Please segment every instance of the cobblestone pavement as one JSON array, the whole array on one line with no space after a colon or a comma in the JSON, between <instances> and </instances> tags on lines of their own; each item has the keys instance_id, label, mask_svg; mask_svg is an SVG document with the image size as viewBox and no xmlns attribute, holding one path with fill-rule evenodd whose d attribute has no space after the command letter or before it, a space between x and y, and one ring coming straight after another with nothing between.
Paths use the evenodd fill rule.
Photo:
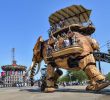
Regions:
<instances>
[{"instance_id":1,"label":"cobblestone pavement","mask_svg":"<svg viewBox=\"0 0 110 100\"><path fill-rule=\"evenodd\" d=\"M0 88L0 100L110 100L110 87L107 88L97 93L93 92L89 92L85 91L85 86L69 86L65 87L60 87L56 92L52 93L41 93L39 89L40 88L34 87L30 87L14 88Z\"/></svg>"}]
</instances>

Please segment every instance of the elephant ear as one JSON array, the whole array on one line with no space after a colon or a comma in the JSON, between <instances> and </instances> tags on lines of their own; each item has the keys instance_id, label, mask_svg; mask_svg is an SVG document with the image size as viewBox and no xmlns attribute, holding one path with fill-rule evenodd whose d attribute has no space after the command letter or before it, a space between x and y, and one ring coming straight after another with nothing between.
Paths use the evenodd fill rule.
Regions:
<instances>
[{"instance_id":1,"label":"elephant ear","mask_svg":"<svg viewBox=\"0 0 110 100\"><path fill-rule=\"evenodd\" d=\"M35 45L33 50L37 50L40 51L41 49L41 44L43 41L42 36L40 36L37 41Z\"/></svg>"},{"instance_id":2,"label":"elephant ear","mask_svg":"<svg viewBox=\"0 0 110 100\"><path fill-rule=\"evenodd\" d=\"M42 51L43 47L42 49L43 40L41 36L40 36L37 41L33 49L33 57L32 61L40 62L41 61L43 56L42 55Z\"/></svg>"}]
</instances>

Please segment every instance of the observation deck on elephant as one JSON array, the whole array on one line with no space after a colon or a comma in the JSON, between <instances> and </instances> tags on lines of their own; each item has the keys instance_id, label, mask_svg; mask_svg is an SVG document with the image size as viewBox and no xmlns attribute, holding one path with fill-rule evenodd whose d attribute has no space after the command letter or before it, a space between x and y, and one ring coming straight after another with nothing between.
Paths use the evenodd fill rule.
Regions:
<instances>
[{"instance_id":1,"label":"observation deck on elephant","mask_svg":"<svg viewBox=\"0 0 110 100\"><path fill-rule=\"evenodd\" d=\"M72 6L61 9L50 15L49 18L50 27L49 32L49 38L48 42L49 46L47 58L55 57L53 58L55 58L67 55L67 54L71 55L70 54L78 55L77 56L83 52L82 47L78 44L77 37L74 35L73 37L74 32L78 32L84 35L90 35L94 33L95 32L95 28L90 20L90 18L91 10L85 8L81 5L72 5Z\"/></svg>"},{"instance_id":2,"label":"observation deck on elephant","mask_svg":"<svg viewBox=\"0 0 110 100\"><path fill-rule=\"evenodd\" d=\"M91 20L90 22L90 18L91 10L85 8L81 5L72 5L72 6L61 9L57 11L49 16L50 28L50 35L52 35L56 36L56 35L61 33L63 32L67 32L69 28L73 31L74 31L83 32L81 33L92 35L90 34L94 33L95 29L94 25L93 27Z\"/></svg>"},{"instance_id":3,"label":"observation deck on elephant","mask_svg":"<svg viewBox=\"0 0 110 100\"><path fill-rule=\"evenodd\" d=\"M67 7L59 10L49 16L50 29L49 30L49 42L50 46L55 45L55 43L56 41L50 39L51 37L55 37L57 40L58 41L57 37L59 36L62 37L65 33L68 39L67 33L70 31L73 32L78 32L84 35L89 35L89 36L93 34L95 31L95 26L94 28L93 24L90 19L91 10L85 8L81 5L73 5L68 7ZM83 52L82 48L81 48L75 43L75 45L71 45L66 47L64 47L60 49L55 51L55 50L56 49L52 50L52 55L51 53L48 57L47 55L47 59L51 59L52 57L57 58L63 56L65 56L72 53L74 54L74 53L77 49L77 53L78 55ZM102 61L110 63L110 47L109 49L109 54L101 52L94 52L93 54L97 62L98 61ZM76 41L78 40L74 39L75 40L74 42L78 42ZM63 38L65 38L64 36Z\"/></svg>"}]
</instances>

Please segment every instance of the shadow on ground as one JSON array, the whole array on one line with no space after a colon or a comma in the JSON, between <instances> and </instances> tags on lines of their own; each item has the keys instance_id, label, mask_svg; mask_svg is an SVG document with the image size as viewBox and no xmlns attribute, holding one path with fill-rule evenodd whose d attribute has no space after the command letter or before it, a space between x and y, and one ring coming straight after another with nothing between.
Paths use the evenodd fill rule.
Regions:
<instances>
[{"instance_id":1,"label":"shadow on ground","mask_svg":"<svg viewBox=\"0 0 110 100\"><path fill-rule=\"evenodd\" d=\"M70 89L65 89L57 90L57 92L71 92L84 93L90 93L99 94L103 94L110 95L110 89L104 89L100 91L87 91L84 89L72 89L68 88Z\"/></svg>"},{"instance_id":2,"label":"shadow on ground","mask_svg":"<svg viewBox=\"0 0 110 100\"><path fill-rule=\"evenodd\" d=\"M64 89L65 88L61 89L57 89L56 92L70 92L83 93L88 93L101 94L110 95L110 89L104 89L100 91L87 91L84 89L72 89L68 88ZM20 89L20 91L24 91L33 92L42 93L40 90L40 88L36 88L32 89Z\"/></svg>"},{"instance_id":3,"label":"shadow on ground","mask_svg":"<svg viewBox=\"0 0 110 100\"><path fill-rule=\"evenodd\" d=\"M37 88L35 89L20 89L20 91L24 91L33 92L39 92L40 93L41 92L39 87L39 89Z\"/></svg>"}]
</instances>

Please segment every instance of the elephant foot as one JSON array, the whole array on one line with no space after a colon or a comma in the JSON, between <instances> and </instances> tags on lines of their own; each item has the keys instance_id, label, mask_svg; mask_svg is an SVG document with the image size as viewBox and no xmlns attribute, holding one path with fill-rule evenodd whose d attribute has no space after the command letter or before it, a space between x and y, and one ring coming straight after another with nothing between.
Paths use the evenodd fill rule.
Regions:
<instances>
[{"instance_id":1,"label":"elephant foot","mask_svg":"<svg viewBox=\"0 0 110 100\"><path fill-rule=\"evenodd\" d=\"M55 92L56 89L52 87L48 87L47 89L46 87L44 92L46 93L50 93Z\"/></svg>"},{"instance_id":2,"label":"elephant foot","mask_svg":"<svg viewBox=\"0 0 110 100\"><path fill-rule=\"evenodd\" d=\"M103 82L98 82L95 84L91 84L86 87L86 90L89 91L100 91L100 90L105 88L110 85L110 82L102 81Z\"/></svg>"}]
</instances>

